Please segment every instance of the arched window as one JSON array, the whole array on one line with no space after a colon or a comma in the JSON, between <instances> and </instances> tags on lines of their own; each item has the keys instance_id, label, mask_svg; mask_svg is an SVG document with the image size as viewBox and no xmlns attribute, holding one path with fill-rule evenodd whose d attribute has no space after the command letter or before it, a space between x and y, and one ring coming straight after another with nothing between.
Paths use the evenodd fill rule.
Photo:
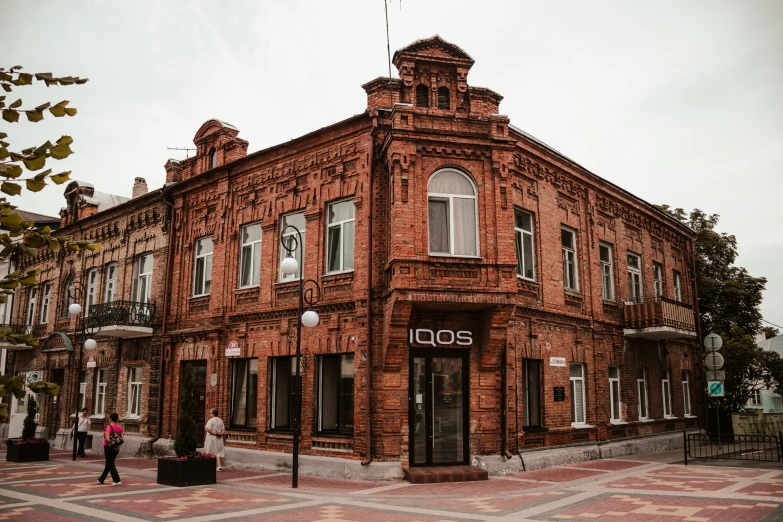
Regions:
<instances>
[{"instance_id":1,"label":"arched window","mask_svg":"<svg viewBox=\"0 0 783 522\"><path fill-rule=\"evenodd\" d=\"M430 179L428 186L429 248L430 253L461 256L478 256L477 227L477 192L472 180L461 172L454 169L445 169L435 173Z\"/></svg>"},{"instance_id":2,"label":"arched window","mask_svg":"<svg viewBox=\"0 0 783 522\"><path fill-rule=\"evenodd\" d=\"M419 84L416 88L416 107L429 107L429 92L427 86L423 84Z\"/></svg>"},{"instance_id":3,"label":"arched window","mask_svg":"<svg viewBox=\"0 0 783 522\"><path fill-rule=\"evenodd\" d=\"M216 167L216 149L212 148L209 153L209 169L212 169Z\"/></svg>"},{"instance_id":4,"label":"arched window","mask_svg":"<svg viewBox=\"0 0 783 522\"><path fill-rule=\"evenodd\" d=\"M450 96L449 89L444 86L439 87L437 92L438 96L438 109L450 109Z\"/></svg>"},{"instance_id":5,"label":"arched window","mask_svg":"<svg viewBox=\"0 0 783 522\"><path fill-rule=\"evenodd\" d=\"M71 286L74 280L73 277L67 277L64 281L60 288L61 310L61 318L69 318L69 312L68 307L75 301L69 297L68 293Z\"/></svg>"}]
</instances>

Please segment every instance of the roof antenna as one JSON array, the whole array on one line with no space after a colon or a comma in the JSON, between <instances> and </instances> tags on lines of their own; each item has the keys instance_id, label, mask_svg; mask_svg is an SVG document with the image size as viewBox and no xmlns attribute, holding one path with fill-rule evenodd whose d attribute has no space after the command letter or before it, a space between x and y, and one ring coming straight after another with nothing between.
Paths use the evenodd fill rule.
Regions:
<instances>
[{"instance_id":1,"label":"roof antenna","mask_svg":"<svg viewBox=\"0 0 783 522\"><path fill-rule=\"evenodd\" d=\"M393 108L392 78L391 73L391 64L390 43L389 34L388 11L388 1L392 0L384 0L386 24L387 48L388 63L389 81L390 108Z\"/></svg>"},{"instance_id":2,"label":"roof antenna","mask_svg":"<svg viewBox=\"0 0 783 522\"><path fill-rule=\"evenodd\" d=\"M186 148L170 147L166 146L168 150L185 151L186 153L186 159L189 158L189 151L196 151L196 149L194 148Z\"/></svg>"}]
</instances>

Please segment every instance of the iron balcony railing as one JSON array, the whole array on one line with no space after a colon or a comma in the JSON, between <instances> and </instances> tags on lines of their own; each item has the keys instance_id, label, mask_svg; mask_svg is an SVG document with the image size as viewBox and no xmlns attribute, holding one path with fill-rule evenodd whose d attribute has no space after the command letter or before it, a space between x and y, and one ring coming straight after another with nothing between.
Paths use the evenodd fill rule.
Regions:
<instances>
[{"instance_id":1,"label":"iron balcony railing","mask_svg":"<svg viewBox=\"0 0 783 522\"><path fill-rule=\"evenodd\" d=\"M155 310L155 304L130 301L114 301L110 302L90 305L89 314L85 319L86 324L88 328L97 326L103 327L111 325L118 325L144 327L152 327Z\"/></svg>"},{"instance_id":2,"label":"iron balcony railing","mask_svg":"<svg viewBox=\"0 0 783 522\"><path fill-rule=\"evenodd\" d=\"M623 309L624 327L630 329L641 329L655 327L666 327L695 332L695 319L692 305L660 296L651 296L624 301Z\"/></svg>"},{"instance_id":3,"label":"iron balcony railing","mask_svg":"<svg viewBox=\"0 0 783 522\"><path fill-rule=\"evenodd\" d=\"M30 325L14 323L6 323L4 324L0 324L0 331L4 332L5 335L30 335L34 338L45 337L48 325L44 324ZM11 344L8 340L2 340L0 344Z\"/></svg>"}]
</instances>

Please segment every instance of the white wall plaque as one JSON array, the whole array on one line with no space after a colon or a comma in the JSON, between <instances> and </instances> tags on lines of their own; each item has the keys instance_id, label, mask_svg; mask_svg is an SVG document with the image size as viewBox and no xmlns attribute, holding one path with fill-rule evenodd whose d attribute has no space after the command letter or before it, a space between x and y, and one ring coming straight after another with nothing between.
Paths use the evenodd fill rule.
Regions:
<instances>
[{"instance_id":1,"label":"white wall plaque","mask_svg":"<svg viewBox=\"0 0 783 522\"><path fill-rule=\"evenodd\" d=\"M550 366L555 367L566 367L566 359L562 357L550 357Z\"/></svg>"}]
</instances>

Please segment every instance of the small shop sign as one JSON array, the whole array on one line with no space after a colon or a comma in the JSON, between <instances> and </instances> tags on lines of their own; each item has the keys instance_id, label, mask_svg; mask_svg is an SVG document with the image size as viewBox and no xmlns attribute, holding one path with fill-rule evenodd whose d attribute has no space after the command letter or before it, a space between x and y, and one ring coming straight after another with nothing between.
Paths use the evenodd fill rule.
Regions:
<instances>
[{"instance_id":1,"label":"small shop sign","mask_svg":"<svg viewBox=\"0 0 783 522\"><path fill-rule=\"evenodd\" d=\"M550 357L550 366L555 367L566 367L566 359L562 357Z\"/></svg>"},{"instance_id":2,"label":"small shop sign","mask_svg":"<svg viewBox=\"0 0 783 522\"><path fill-rule=\"evenodd\" d=\"M228 345L225 351L225 357L233 357L240 356L240 350L238 342L235 340L231 340Z\"/></svg>"}]
</instances>

